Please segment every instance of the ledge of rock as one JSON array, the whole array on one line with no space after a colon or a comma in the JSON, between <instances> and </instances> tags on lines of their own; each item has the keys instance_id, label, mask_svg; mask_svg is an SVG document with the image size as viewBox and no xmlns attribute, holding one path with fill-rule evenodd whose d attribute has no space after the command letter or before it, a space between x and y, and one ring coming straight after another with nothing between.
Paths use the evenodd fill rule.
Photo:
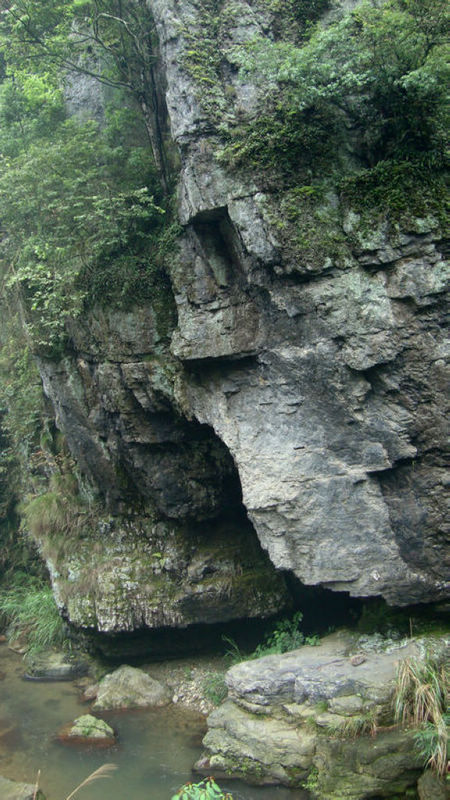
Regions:
<instances>
[{"instance_id":1,"label":"ledge of rock","mask_svg":"<svg viewBox=\"0 0 450 800\"><path fill-rule=\"evenodd\" d=\"M306 647L278 656L273 655L235 665L225 676L229 691L228 700L208 717L208 731L204 739L205 753L195 767L199 772L230 775L259 783L279 783L292 787L302 786L313 777L320 800L360 800L374 796L388 798L416 786L424 761L414 747L414 731L394 724L393 699L397 666L402 659L423 657L426 647L432 646L439 657L443 657L448 643L443 640L387 641L381 647L379 638L361 637L346 632L329 635L316 647Z\"/></svg>"}]
</instances>

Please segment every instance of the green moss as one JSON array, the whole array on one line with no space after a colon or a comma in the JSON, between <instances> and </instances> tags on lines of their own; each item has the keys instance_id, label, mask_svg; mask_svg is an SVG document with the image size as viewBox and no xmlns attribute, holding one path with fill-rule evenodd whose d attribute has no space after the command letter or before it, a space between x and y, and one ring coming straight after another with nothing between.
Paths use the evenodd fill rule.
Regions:
<instances>
[{"instance_id":1,"label":"green moss","mask_svg":"<svg viewBox=\"0 0 450 800\"><path fill-rule=\"evenodd\" d=\"M273 27L276 37L286 39L298 43L305 41L311 33L317 20L327 11L330 6L330 0L266 0L265 4L267 8L273 15Z\"/></svg>"},{"instance_id":2,"label":"green moss","mask_svg":"<svg viewBox=\"0 0 450 800\"><path fill-rule=\"evenodd\" d=\"M263 183L284 184L298 185L303 176L306 180L313 166L315 173L336 158L336 142L337 130L332 115L323 113L320 109L312 108L302 111L295 111L281 103L268 109L256 119L228 131L224 136L225 145L218 154L219 161L228 165L235 169L252 170Z\"/></svg>"}]
</instances>

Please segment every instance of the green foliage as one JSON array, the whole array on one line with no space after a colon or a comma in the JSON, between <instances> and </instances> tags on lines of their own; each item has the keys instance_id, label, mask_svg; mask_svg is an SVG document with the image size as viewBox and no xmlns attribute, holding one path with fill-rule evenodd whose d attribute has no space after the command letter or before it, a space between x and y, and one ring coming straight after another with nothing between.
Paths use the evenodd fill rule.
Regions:
<instances>
[{"instance_id":1,"label":"green foliage","mask_svg":"<svg viewBox=\"0 0 450 800\"><path fill-rule=\"evenodd\" d=\"M203 691L207 699L215 705L217 706L221 704L225 699L227 697L228 691L225 681L225 677L223 672L209 672L205 677L203 684Z\"/></svg>"},{"instance_id":2,"label":"green foliage","mask_svg":"<svg viewBox=\"0 0 450 800\"><path fill-rule=\"evenodd\" d=\"M266 655L284 653L298 648L304 645L315 646L319 644L319 637L315 635L313 636L305 636L299 628L300 623L303 618L303 613L299 611L294 614L292 619L286 619L277 623L272 632L266 635L264 642L255 649L253 656L255 658L259 658Z\"/></svg>"},{"instance_id":3,"label":"green foliage","mask_svg":"<svg viewBox=\"0 0 450 800\"><path fill-rule=\"evenodd\" d=\"M398 157L440 147L444 128L445 78L448 74L445 56L445 33L448 22L448 9L444 0L390 0L379 7L363 2L341 20L316 33L304 47L300 48L284 43L257 45L243 64L282 87L288 107L300 111L315 107L321 107L343 124L360 125L366 158L373 163L392 154Z\"/></svg>"},{"instance_id":4,"label":"green foliage","mask_svg":"<svg viewBox=\"0 0 450 800\"><path fill-rule=\"evenodd\" d=\"M450 713L444 713L442 716L442 723L439 725L429 722L423 722L418 729L414 737L416 749L423 760L424 765L443 775L447 769L450 756L448 745L450 726Z\"/></svg>"},{"instance_id":5,"label":"green foliage","mask_svg":"<svg viewBox=\"0 0 450 800\"><path fill-rule=\"evenodd\" d=\"M431 213L445 227L448 220L447 211L448 195L445 175L440 158L431 155L401 162L390 160L382 160L375 166L356 175L344 178L339 182L338 189L341 198L344 203L372 213L374 209L378 209L389 215L391 220L407 223L410 216L425 217Z\"/></svg>"},{"instance_id":6,"label":"green foliage","mask_svg":"<svg viewBox=\"0 0 450 800\"><path fill-rule=\"evenodd\" d=\"M310 792L313 796L317 796L318 788L319 790L319 773L317 767L313 767L310 771L306 780L303 785L306 790Z\"/></svg>"},{"instance_id":7,"label":"green foliage","mask_svg":"<svg viewBox=\"0 0 450 800\"><path fill-rule=\"evenodd\" d=\"M302 612L298 611L293 615L292 619L285 619L280 621L274 626L273 630L266 635L263 642L257 646L255 650L249 654L244 654L236 643L231 637L223 636L223 640L227 643L228 647L225 658L231 666L245 660L251 660L268 655L277 654L281 654L300 647L304 645L315 646L319 644L319 635L306 636L299 628L300 623L303 618Z\"/></svg>"},{"instance_id":8,"label":"green foliage","mask_svg":"<svg viewBox=\"0 0 450 800\"><path fill-rule=\"evenodd\" d=\"M216 783L212 777L209 777L196 784L189 783L182 787L172 798L172 800L232 800L232 795L229 793L224 793Z\"/></svg>"},{"instance_id":9,"label":"green foliage","mask_svg":"<svg viewBox=\"0 0 450 800\"><path fill-rule=\"evenodd\" d=\"M0 613L6 621L8 628L8 635L10 639L15 639L21 636L25 636L27 640L27 651L31 653L62 645L64 638L64 626L55 603L51 589L48 585L36 578L32 578L26 574L18 572L15 576L14 584L0 590Z\"/></svg>"},{"instance_id":10,"label":"green foliage","mask_svg":"<svg viewBox=\"0 0 450 800\"><path fill-rule=\"evenodd\" d=\"M299 111L277 104L273 110L269 109L255 120L238 128L230 129L226 135L226 143L218 156L218 160L236 167L262 169L266 179L274 172L275 179L279 180L280 175L287 181L298 179L298 171L309 169L313 163L317 168L335 147L334 139L338 132L334 119L315 108Z\"/></svg>"},{"instance_id":11,"label":"green foliage","mask_svg":"<svg viewBox=\"0 0 450 800\"><path fill-rule=\"evenodd\" d=\"M276 37L283 37L298 43L308 38L314 28L314 25L320 17L330 7L330 0L267 0L267 7L274 14L273 23L274 32Z\"/></svg>"},{"instance_id":12,"label":"green foliage","mask_svg":"<svg viewBox=\"0 0 450 800\"><path fill-rule=\"evenodd\" d=\"M146 185L136 185L137 167L133 164L129 175L127 160L123 148L110 146L93 122L81 125L71 119L61 125L57 135L49 141L35 143L14 159L3 162L3 173L0 177L0 212L8 234L2 244L2 254L9 267L8 285L18 287L27 315L28 330L37 349L52 352L64 343L66 334L66 319L78 316L89 295L89 276L105 267L119 272L126 270L125 253L142 279L151 268L144 253L164 212L155 203ZM145 152L141 149L141 181L150 174ZM105 292L105 301L111 301L111 290ZM123 295L124 290L121 285L119 291Z\"/></svg>"},{"instance_id":13,"label":"green foliage","mask_svg":"<svg viewBox=\"0 0 450 800\"><path fill-rule=\"evenodd\" d=\"M154 25L150 10L145 0L129 2L118 0L44 0L37 4L28 0L15 0L0 14L0 49L4 52L9 71L31 74L41 71L52 77L59 86L64 76L82 73L111 86L124 89L140 110L164 192L168 196L170 180L162 133L155 106L155 96L158 91L153 68L156 59Z\"/></svg>"},{"instance_id":14,"label":"green foliage","mask_svg":"<svg viewBox=\"0 0 450 800\"><path fill-rule=\"evenodd\" d=\"M395 697L395 711L396 719L419 728L416 739L419 750L426 760L426 764L442 776L446 773L448 761L448 704L450 687L448 665L441 656L429 649L422 657L406 659L400 663L398 670Z\"/></svg>"}]
</instances>

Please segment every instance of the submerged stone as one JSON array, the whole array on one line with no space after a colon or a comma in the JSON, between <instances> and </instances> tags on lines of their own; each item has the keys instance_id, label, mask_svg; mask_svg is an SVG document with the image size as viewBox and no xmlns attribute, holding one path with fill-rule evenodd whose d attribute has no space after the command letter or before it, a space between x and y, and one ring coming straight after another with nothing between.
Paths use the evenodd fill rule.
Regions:
<instances>
[{"instance_id":1,"label":"submerged stone","mask_svg":"<svg viewBox=\"0 0 450 800\"><path fill-rule=\"evenodd\" d=\"M0 776L0 796L1 800L45 800L44 794L38 789L35 795L35 785L16 782Z\"/></svg>"},{"instance_id":2,"label":"submerged stone","mask_svg":"<svg viewBox=\"0 0 450 800\"><path fill-rule=\"evenodd\" d=\"M26 658L26 669L25 678L29 680L54 681L70 681L84 674L88 671L88 663L81 658L73 658L62 652L50 651L38 655L34 655Z\"/></svg>"}]
</instances>

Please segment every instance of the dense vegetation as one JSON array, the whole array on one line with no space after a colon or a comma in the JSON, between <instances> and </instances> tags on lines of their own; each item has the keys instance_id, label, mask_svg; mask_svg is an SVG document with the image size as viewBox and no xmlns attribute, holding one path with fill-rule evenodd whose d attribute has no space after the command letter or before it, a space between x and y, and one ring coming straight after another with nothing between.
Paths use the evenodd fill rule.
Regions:
<instances>
[{"instance_id":1,"label":"dense vegetation","mask_svg":"<svg viewBox=\"0 0 450 800\"><path fill-rule=\"evenodd\" d=\"M238 54L243 75L248 75L260 85L264 100L259 117L229 131L221 158L236 167L252 165L261 174L276 173L275 182L282 176L289 185L307 183L320 176L348 177L344 188L349 192L349 177L363 182L363 193L382 185L379 200L384 201L389 198L388 183L396 189L405 180L407 195L412 183L422 183L425 171L439 173L443 168L448 111L446 85L448 79L447 40L449 16L445 0L388 0L384 3L362 2L339 19L313 31L306 42L256 40Z\"/></svg>"},{"instance_id":2,"label":"dense vegetation","mask_svg":"<svg viewBox=\"0 0 450 800\"><path fill-rule=\"evenodd\" d=\"M172 248L177 229L172 220L169 167L166 162L159 99L155 90L153 22L145 1L123 3L118 0L43 0L39 3L19 0L2 4L0 22L0 273L2 322L0 326L0 408L2 435L0 462L0 534L3 552L10 552L10 538L15 527L14 506L23 489L19 486L26 471L29 489L36 492L54 468L55 447L42 447L42 439L52 438L33 355L60 357L70 345L70 321L95 305L127 307L137 301L152 302L165 311L161 325L166 327L171 307L170 287L164 269L165 254ZM86 99L71 109L70 100L77 80ZM12 566L6 559L1 565L5 572ZM18 561L26 557L24 545Z\"/></svg>"}]
</instances>

